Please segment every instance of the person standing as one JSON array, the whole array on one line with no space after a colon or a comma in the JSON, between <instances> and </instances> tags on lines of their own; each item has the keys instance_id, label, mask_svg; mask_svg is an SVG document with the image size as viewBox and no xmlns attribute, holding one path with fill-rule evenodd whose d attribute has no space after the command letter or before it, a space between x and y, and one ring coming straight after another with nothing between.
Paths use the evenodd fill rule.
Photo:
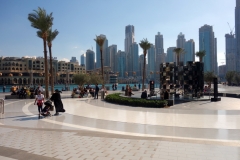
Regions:
<instances>
[{"instance_id":1,"label":"person standing","mask_svg":"<svg viewBox=\"0 0 240 160\"><path fill-rule=\"evenodd\" d=\"M35 100L34 104L35 106L37 101L37 104L39 113L39 117L40 119L40 115L42 111L42 107L44 100L44 95L40 93L42 92L39 90L37 95L35 96Z\"/></svg>"},{"instance_id":2,"label":"person standing","mask_svg":"<svg viewBox=\"0 0 240 160\"><path fill-rule=\"evenodd\" d=\"M98 95L99 89L98 84L96 84L95 89L95 94L94 99L98 99Z\"/></svg>"},{"instance_id":3,"label":"person standing","mask_svg":"<svg viewBox=\"0 0 240 160\"><path fill-rule=\"evenodd\" d=\"M50 100L54 102L55 109L56 113L54 114L55 116L60 114L58 113L60 112L65 112L65 110L63 106L63 104L61 100L61 94L60 96L61 90L60 92L57 88L54 93L52 95L50 99Z\"/></svg>"},{"instance_id":4,"label":"person standing","mask_svg":"<svg viewBox=\"0 0 240 160\"><path fill-rule=\"evenodd\" d=\"M140 91L141 87L140 83L139 82L139 84L138 86Z\"/></svg>"}]
</instances>

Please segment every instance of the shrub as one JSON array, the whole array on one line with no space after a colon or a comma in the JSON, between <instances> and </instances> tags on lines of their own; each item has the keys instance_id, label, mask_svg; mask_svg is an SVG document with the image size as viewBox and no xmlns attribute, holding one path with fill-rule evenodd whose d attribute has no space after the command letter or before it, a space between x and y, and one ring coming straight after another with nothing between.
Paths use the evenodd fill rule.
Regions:
<instances>
[{"instance_id":1,"label":"shrub","mask_svg":"<svg viewBox=\"0 0 240 160\"><path fill-rule=\"evenodd\" d=\"M148 99L150 100L145 99L125 97L121 97L120 94L122 93L117 93L113 94L110 94L106 96L105 101L112 103L123 105L135 106L151 108L162 108L167 105L167 101L163 100L154 100Z\"/></svg>"}]
</instances>

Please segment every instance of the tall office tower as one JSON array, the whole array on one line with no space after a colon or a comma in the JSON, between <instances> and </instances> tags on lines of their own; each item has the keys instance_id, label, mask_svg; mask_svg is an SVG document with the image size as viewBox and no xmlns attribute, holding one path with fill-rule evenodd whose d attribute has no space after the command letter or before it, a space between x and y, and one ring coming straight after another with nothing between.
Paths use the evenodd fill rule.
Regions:
<instances>
[{"instance_id":1,"label":"tall office tower","mask_svg":"<svg viewBox=\"0 0 240 160\"><path fill-rule=\"evenodd\" d=\"M86 63L86 55L84 54L82 54L80 58L81 65L85 65Z\"/></svg>"},{"instance_id":2,"label":"tall office tower","mask_svg":"<svg viewBox=\"0 0 240 160\"><path fill-rule=\"evenodd\" d=\"M215 74L217 74L216 67L217 64L216 63L217 60L215 59L217 51L216 48L217 45L216 44L217 41L216 40L214 37L213 27L205 24L205 25L200 28L199 29L199 51L201 51L205 50L206 54L203 59L204 65L204 72L209 71L214 71Z\"/></svg>"},{"instance_id":3,"label":"tall office tower","mask_svg":"<svg viewBox=\"0 0 240 160\"><path fill-rule=\"evenodd\" d=\"M236 71L240 72L240 0L236 0L235 15L235 28L236 44Z\"/></svg>"},{"instance_id":4,"label":"tall office tower","mask_svg":"<svg viewBox=\"0 0 240 160\"><path fill-rule=\"evenodd\" d=\"M193 39L191 39L185 42L184 50L185 48L184 60L184 64L185 64L189 61L195 61L195 43Z\"/></svg>"},{"instance_id":5,"label":"tall office tower","mask_svg":"<svg viewBox=\"0 0 240 160\"><path fill-rule=\"evenodd\" d=\"M139 57L139 70L140 68L139 76L141 76L142 78L143 74L143 70L144 60L144 56L142 53ZM147 67L146 66L146 68L147 68Z\"/></svg>"},{"instance_id":6,"label":"tall office tower","mask_svg":"<svg viewBox=\"0 0 240 160\"><path fill-rule=\"evenodd\" d=\"M108 41L105 35L101 34L100 36L105 38L105 41L103 45L103 50L102 54L103 62L103 66L106 66L107 52L108 45ZM98 44L96 42L96 68L99 68L97 69L101 68L101 57L100 48Z\"/></svg>"},{"instance_id":7,"label":"tall office tower","mask_svg":"<svg viewBox=\"0 0 240 160\"><path fill-rule=\"evenodd\" d=\"M135 34L134 27L133 25L129 25L125 27L125 43L124 41L125 45L125 52L128 58L130 51L130 47L132 44L133 42L134 44ZM128 71L128 66L131 60L129 58L125 59L127 60L126 65L127 65L126 67Z\"/></svg>"},{"instance_id":8,"label":"tall office tower","mask_svg":"<svg viewBox=\"0 0 240 160\"><path fill-rule=\"evenodd\" d=\"M214 71L215 75L218 75L218 68L217 55L217 38L214 38L214 62L213 60L214 66Z\"/></svg>"},{"instance_id":9,"label":"tall office tower","mask_svg":"<svg viewBox=\"0 0 240 160\"><path fill-rule=\"evenodd\" d=\"M176 58L174 50L176 47L169 47L167 50L166 62L176 62Z\"/></svg>"},{"instance_id":10,"label":"tall office tower","mask_svg":"<svg viewBox=\"0 0 240 160\"><path fill-rule=\"evenodd\" d=\"M229 34L225 34L225 44L226 52L225 50L226 62L226 71L236 71L236 56L235 58L236 54L236 40L233 34L231 33ZM220 70L219 71L220 73Z\"/></svg>"},{"instance_id":11,"label":"tall office tower","mask_svg":"<svg viewBox=\"0 0 240 160\"><path fill-rule=\"evenodd\" d=\"M112 45L108 47L108 51L107 62L109 65L106 66L110 66L112 71L114 71L115 73L116 69L115 65L116 63L116 59L117 49L117 45Z\"/></svg>"},{"instance_id":12,"label":"tall office tower","mask_svg":"<svg viewBox=\"0 0 240 160\"><path fill-rule=\"evenodd\" d=\"M70 61L71 62L75 63L79 63L76 58L77 57L72 57Z\"/></svg>"},{"instance_id":13,"label":"tall office tower","mask_svg":"<svg viewBox=\"0 0 240 160\"><path fill-rule=\"evenodd\" d=\"M119 50L117 53L116 58L117 62L116 66L117 64L117 70L115 70L119 73L119 77L123 77L122 78L126 76L125 74L126 70L126 53L123 51Z\"/></svg>"},{"instance_id":14,"label":"tall office tower","mask_svg":"<svg viewBox=\"0 0 240 160\"><path fill-rule=\"evenodd\" d=\"M163 35L159 34L161 33L159 31L157 35L155 35L155 42L156 58L155 72L159 71L160 67L160 64L165 62L164 46L162 45L164 44L163 39Z\"/></svg>"},{"instance_id":15,"label":"tall office tower","mask_svg":"<svg viewBox=\"0 0 240 160\"><path fill-rule=\"evenodd\" d=\"M225 79L226 71L226 65L220 65L219 68L219 74L218 75L220 79Z\"/></svg>"},{"instance_id":16,"label":"tall office tower","mask_svg":"<svg viewBox=\"0 0 240 160\"><path fill-rule=\"evenodd\" d=\"M179 33L178 37L176 41L176 44L177 48L183 48L184 50L186 40L185 37L184 33L183 35L182 32L180 32L180 35ZM180 57L180 61L182 61L183 63L184 59L184 54L181 54Z\"/></svg>"},{"instance_id":17,"label":"tall office tower","mask_svg":"<svg viewBox=\"0 0 240 160\"><path fill-rule=\"evenodd\" d=\"M128 76L130 77L138 75L139 70L138 63L138 56L139 58L138 51L138 44L135 42L131 44L130 47L129 53L127 57L127 59L128 65L127 63L128 69L127 67ZM134 74L135 73L137 74Z\"/></svg>"},{"instance_id":18,"label":"tall office tower","mask_svg":"<svg viewBox=\"0 0 240 160\"><path fill-rule=\"evenodd\" d=\"M152 44L148 51L148 55L147 53L148 59L147 58L148 62L148 69L146 74L148 75L150 79L154 79L155 78L155 74L156 64L155 66L156 62L156 59L155 46L153 45Z\"/></svg>"},{"instance_id":19,"label":"tall office tower","mask_svg":"<svg viewBox=\"0 0 240 160\"><path fill-rule=\"evenodd\" d=\"M96 69L94 68L95 62L95 55L94 51L90 50L87 50L86 55L86 71L90 71Z\"/></svg>"}]
</instances>

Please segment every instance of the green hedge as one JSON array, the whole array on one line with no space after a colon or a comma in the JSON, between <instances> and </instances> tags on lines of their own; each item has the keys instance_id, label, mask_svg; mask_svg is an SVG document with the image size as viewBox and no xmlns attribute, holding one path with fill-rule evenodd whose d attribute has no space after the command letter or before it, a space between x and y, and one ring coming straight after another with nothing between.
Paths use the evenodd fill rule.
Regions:
<instances>
[{"instance_id":1,"label":"green hedge","mask_svg":"<svg viewBox=\"0 0 240 160\"><path fill-rule=\"evenodd\" d=\"M124 105L135 106L147 107L152 108L162 108L166 106L167 105L167 101L163 100L153 100L149 99L151 100L137 98L123 97L120 96L121 93L116 93L114 94L110 94L106 96L105 101L112 103Z\"/></svg>"}]
</instances>

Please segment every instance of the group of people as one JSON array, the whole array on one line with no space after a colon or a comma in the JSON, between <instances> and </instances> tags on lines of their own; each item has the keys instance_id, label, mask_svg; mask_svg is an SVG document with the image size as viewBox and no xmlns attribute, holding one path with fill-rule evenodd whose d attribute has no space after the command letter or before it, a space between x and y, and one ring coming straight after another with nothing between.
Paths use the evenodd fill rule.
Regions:
<instances>
[{"instance_id":1,"label":"group of people","mask_svg":"<svg viewBox=\"0 0 240 160\"><path fill-rule=\"evenodd\" d=\"M50 107L53 107L51 103L52 100L54 102L55 110L56 113L53 115L59 115L59 112L65 112L65 110L63 106L63 104L61 100L61 96L60 93L62 92L57 89L55 91L52 95L50 99L51 101L47 100L49 101L44 102L45 100L44 93L43 95L40 89L37 91L37 95L35 96L35 100L34 105L37 105L38 107L39 117L40 119L40 115L45 115L43 114L49 110L46 110ZM45 104L46 105L43 110L43 104Z\"/></svg>"},{"instance_id":2,"label":"group of people","mask_svg":"<svg viewBox=\"0 0 240 160\"><path fill-rule=\"evenodd\" d=\"M97 83L94 87L92 87L89 85L87 85L87 86L83 88L79 86L77 87L79 88L74 88L71 95L73 99L74 98L76 94L79 98L87 97L91 96L89 97L94 97L94 99L98 99L98 94L100 90L99 86L98 85ZM104 91L105 95L107 92L106 90L105 87L101 87L101 91Z\"/></svg>"},{"instance_id":3,"label":"group of people","mask_svg":"<svg viewBox=\"0 0 240 160\"><path fill-rule=\"evenodd\" d=\"M117 90L117 84L115 83L116 84L112 84L112 90Z\"/></svg>"}]
</instances>

